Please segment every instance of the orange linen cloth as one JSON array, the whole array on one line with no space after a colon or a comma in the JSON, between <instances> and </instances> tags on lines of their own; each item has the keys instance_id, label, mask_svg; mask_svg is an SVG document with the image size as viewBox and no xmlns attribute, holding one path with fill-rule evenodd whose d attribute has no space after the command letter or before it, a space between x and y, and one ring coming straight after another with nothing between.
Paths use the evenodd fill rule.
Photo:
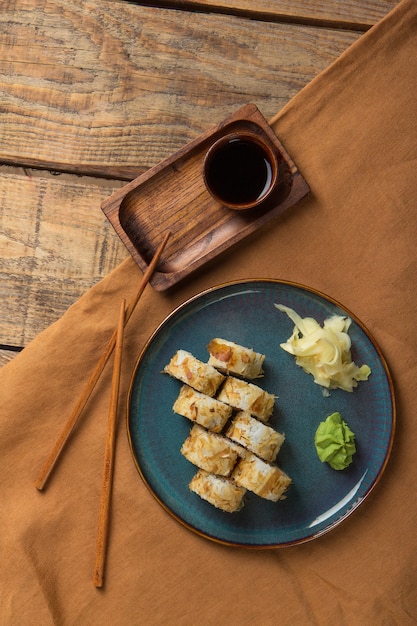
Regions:
<instances>
[{"instance_id":1,"label":"orange linen cloth","mask_svg":"<svg viewBox=\"0 0 417 626\"><path fill-rule=\"evenodd\" d=\"M168 293L156 293L149 286L127 328L121 387L123 408L137 354L155 327L177 305L201 290L225 281L252 277L281 278L303 283L327 293L355 312L375 336L387 359L395 382L398 407L397 433L391 459L380 482L364 504L342 524L321 538L296 547L262 551L224 547L193 534L169 516L150 494L138 476L129 450L123 416L119 421L110 539L105 587L98 591L92 584L93 565L111 369L107 367L48 486L42 494L32 484L116 324L121 298L132 299L141 274L130 258L82 298L0 372L0 624L9 626L88 625L245 625L412 625L417 621L417 470L416 265L417 143L417 6L414 0L405 0L293 99L275 118L274 128L312 187L311 196Z\"/></svg>"}]
</instances>

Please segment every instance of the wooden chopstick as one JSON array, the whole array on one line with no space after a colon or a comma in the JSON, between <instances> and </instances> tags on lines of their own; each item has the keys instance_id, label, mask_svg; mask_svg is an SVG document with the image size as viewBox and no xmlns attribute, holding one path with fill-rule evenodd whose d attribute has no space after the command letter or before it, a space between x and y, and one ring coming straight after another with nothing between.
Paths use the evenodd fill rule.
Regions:
<instances>
[{"instance_id":1,"label":"wooden chopstick","mask_svg":"<svg viewBox=\"0 0 417 626\"><path fill-rule=\"evenodd\" d=\"M93 580L95 587L102 587L103 583L108 539L110 508L113 481L115 450L116 429L121 367L123 344L123 337L126 301L123 299L121 304L114 355L114 360L109 413L108 420L106 440L99 514L96 542L96 552Z\"/></svg>"},{"instance_id":2,"label":"wooden chopstick","mask_svg":"<svg viewBox=\"0 0 417 626\"><path fill-rule=\"evenodd\" d=\"M85 387L82 394L72 412L62 431L58 437L37 478L34 484L37 489L41 491L43 490L77 421L98 381L103 370L115 346L117 334L117 328L109 341L105 350L100 358ZM127 307L124 322L126 324L131 316L147 284L151 278L156 268L170 235L169 231L162 241L143 276L137 292L132 300Z\"/></svg>"}]
</instances>

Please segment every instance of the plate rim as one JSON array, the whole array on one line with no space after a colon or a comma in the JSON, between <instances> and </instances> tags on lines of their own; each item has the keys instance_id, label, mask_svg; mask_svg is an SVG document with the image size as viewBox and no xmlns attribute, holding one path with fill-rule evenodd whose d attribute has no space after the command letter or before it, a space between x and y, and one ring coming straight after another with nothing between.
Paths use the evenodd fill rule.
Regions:
<instances>
[{"instance_id":1,"label":"plate rim","mask_svg":"<svg viewBox=\"0 0 417 626\"><path fill-rule=\"evenodd\" d=\"M356 314L338 300L318 289L293 280L269 278L249 278L227 281L223 282L207 288L191 296L175 307L156 327L145 342L141 349L134 365L129 384L126 403L126 417L125 421L129 447L136 469L146 488L163 509L174 519L184 527L199 536L223 546L241 548L248 550L262 550L277 549L301 545L312 541L329 533L350 517L357 508L364 503L380 481L385 471L391 456L394 442L397 424L397 404L393 378L386 359L380 347L373 334ZM131 398L136 376L141 362L154 339L159 333L176 315L196 301L222 289L246 285L257 283L282 285L304 290L327 301L343 311L359 326L372 344L383 367L388 385L391 410L391 428L389 440L383 461L372 483L368 488L365 494L340 517L329 525L308 536L278 543L253 544L225 539L217 537L194 526L174 512L157 494L148 481L135 455L129 424L130 416Z\"/></svg>"}]
</instances>

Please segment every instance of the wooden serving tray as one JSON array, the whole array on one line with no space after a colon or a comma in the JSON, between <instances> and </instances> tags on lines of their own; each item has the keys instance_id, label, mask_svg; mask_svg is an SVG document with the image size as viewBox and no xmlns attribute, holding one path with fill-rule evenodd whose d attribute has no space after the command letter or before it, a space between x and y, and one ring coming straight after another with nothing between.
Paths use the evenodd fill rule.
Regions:
<instances>
[{"instance_id":1,"label":"wooden serving tray","mask_svg":"<svg viewBox=\"0 0 417 626\"><path fill-rule=\"evenodd\" d=\"M150 282L155 290L160 291L168 288L296 203L309 192L309 188L293 161L265 119L255 105L249 103L218 125L120 189L102 203L102 210L142 271L146 270L165 233L170 230L171 235L163 254L159 265ZM277 147L282 156L283 175L282 181L271 205L266 208L237 211L226 208L215 200L206 189L203 178L203 161L209 147L224 134L239 130L250 130L265 136Z\"/></svg>"}]
</instances>

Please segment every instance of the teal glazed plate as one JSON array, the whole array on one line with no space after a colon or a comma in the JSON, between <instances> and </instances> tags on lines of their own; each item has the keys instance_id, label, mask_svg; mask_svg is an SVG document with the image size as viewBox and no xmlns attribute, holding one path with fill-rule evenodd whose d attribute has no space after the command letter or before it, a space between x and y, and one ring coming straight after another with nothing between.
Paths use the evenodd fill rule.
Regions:
<instances>
[{"instance_id":1,"label":"teal glazed plate","mask_svg":"<svg viewBox=\"0 0 417 626\"><path fill-rule=\"evenodd\" d=\"M372 491L384 471L392 448L395 426L395 403L392 380L385 360L375 341L361 322L351 313L330 297L302 285L278 280L250 280L230 283L210 289L190 299L171 313L152 335L137 361L129 392L127 424L129 441L135 463L140 475L155 498L176 520L199 535L222 544L251 548L274 548L299 544L314 539L335 528L355 510ZM189 490L188 485L197 469L181 455L180 449L192 426L190 421L171 410L182 383L161 372L177 349L185 349L201 360L208 360L207 344L214 336L227 339L265 354L264 377L254 382L277 397L270 425L287 436L278 456L277 464L293 479L286 498L276 503L264 500L248 492L243 509L234 513L226 513L214 507ZM288 316L275 308L273 303L280 303L292 308L303 317L310 316L322 323L326 317L335 314L348 316L353 320L349 332L352 342L352 358L359 365L368 364L373 372L368 381L363 382L351 393L337 389L324 396L323 388L314 383L313 377L297 366L293 357L279 347L292 334L293 324ZM315 451L314 434L318 424L334 411L339 411L356 436L357 451L351 466L338 472L320 461Z\"/></svg>"}]
</instances>

